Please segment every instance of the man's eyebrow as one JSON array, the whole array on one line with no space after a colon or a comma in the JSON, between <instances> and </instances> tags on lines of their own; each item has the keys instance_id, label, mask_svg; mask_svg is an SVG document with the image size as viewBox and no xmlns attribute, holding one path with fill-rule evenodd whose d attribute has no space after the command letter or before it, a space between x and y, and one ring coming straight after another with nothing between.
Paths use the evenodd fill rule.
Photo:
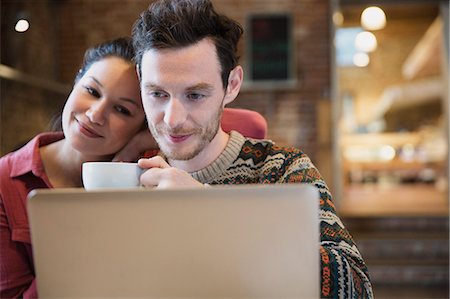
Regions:
<instances>
[{"instance_id":1,"label":"man's eyebrow","mask_svg":"<svg viewBox=\"0 0 450 299\"><path fill-rule=\"evenodd\" d=\"M156 84L154 84L149 82L144 84L143 83L143 88L147 90L162 90L163 88Z\"/></svg>"},{"instance_id":2,"label":"man's eyebrow","mask_svg":"<svg viewBox=\"0 0 450 299\"><path fill-rule=\"evenodd\" d=\"M207 91L211 91L215 88L210 84L206 83L199 83L192 86L186 88L186 91L189 92L197 91L202 90ZM164 88L156 84L150 83L145 83L142 87L146 90L164 90Z\"/></svg>"},{"instance_id":3,"label":"man's eyebrow","mask_svg":"<svg viewBox=\"0 0 450 299\"><path fill-rule=\"evenodd\" d=\"M198 91L200 90L209 92L213 90L213 86L211 84L205 83L200 83L196 84L187 88L186 90L187 92Z\"/></svg>"}]
</instances>

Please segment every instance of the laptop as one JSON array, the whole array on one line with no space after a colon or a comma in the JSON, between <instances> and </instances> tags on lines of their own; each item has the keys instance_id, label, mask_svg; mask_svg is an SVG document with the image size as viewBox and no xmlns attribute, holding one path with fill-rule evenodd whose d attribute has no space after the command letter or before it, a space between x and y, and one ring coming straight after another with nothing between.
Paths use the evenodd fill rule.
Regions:
<instances>
[{"instance_id":1,"label":"laptop","mask_svg":"<svg viewBox=\"0 0 450 299\"><path fill-rule=\"evenodd\" d=\"M38 292L42 298L319 298L320 270L319 245L319 201L317 189L310 185L302 184L279 184L275 185L240 185L193 189L152 190L144 188L86 192L82 189L57 189L35 190L30 193L28 207Z\"/></svg>"}]
</instances>

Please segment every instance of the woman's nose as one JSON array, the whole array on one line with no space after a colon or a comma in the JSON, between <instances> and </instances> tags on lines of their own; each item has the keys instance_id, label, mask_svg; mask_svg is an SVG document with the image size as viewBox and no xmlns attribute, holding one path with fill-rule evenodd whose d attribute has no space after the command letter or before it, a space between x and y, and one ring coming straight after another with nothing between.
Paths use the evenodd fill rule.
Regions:
<instances>
[{"instance_id":1,"label":"woman's nose","mask_svg":"<svg viewBox=\"0 0 450 299\"><path fill-rule=\"evenodd\" d=\"M104 125L106 121L106 104L104 101L100 100L94 104L86 111L86 115L91 122L100 125Z\"/></svg>"}]
</instances>

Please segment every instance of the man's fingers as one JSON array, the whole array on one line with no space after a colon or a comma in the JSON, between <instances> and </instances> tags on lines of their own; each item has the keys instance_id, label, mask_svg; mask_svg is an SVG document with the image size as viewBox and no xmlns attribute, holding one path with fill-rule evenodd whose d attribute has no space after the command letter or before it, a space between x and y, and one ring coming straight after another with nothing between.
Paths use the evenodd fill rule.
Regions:
<instances>
[{"instance_id":1,"label":"man's fingers","mask_svg":"<svg viewBox=\"0 0 450 299\"><path fill-rule=\"evenodd\" d=\"M171 166L160 156L156 156L151 158L145 159L140 159L138 162L139 167L144 168L142 169L157 168L167 168Z\"/></svg>"},{"instance_id":2,"label":"man's fingers","mask_svg":"<svg viewBox=\"0 0 450 299\"><path fill-rule=\"evenodd\" d=\"M155 167L148 169L140 175L140 184L146 187L154 187L159 185L161 179L161 175L162 169L158 167Z\"/></svg>"},{"instance_id":3,"label":"man's fingers","mask_svg":"<svg viewBox=\"0 0 450 299\"><path fill-rule=\"evenodd\" d=\"M141 185L148 187L155 187L160 185L162 178L164 168L167 170L170 166L161 156L156 156L151 158L145 159L140 159L138 162L138 166L144 170L140 178Z\"/></svg>"}]
</instances>

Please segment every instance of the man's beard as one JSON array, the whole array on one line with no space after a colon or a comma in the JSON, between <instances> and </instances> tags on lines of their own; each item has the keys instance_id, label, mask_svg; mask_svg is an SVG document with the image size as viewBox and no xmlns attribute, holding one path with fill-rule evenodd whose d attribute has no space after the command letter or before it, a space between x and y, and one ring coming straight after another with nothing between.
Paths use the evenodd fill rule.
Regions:
<instances>
[{"instance_id":1,"label":"man's beard","mask_svg":"<svg viewBox=\"0 0 450 299\"><path fill-rule=\"evenodd\" d=\"M217 133L221 122L221 118L223 110L223 106L221 104L215 116L215 117L210 120L205 128L199 126L192 129L186 129L182 128L170 130L165 127L164 122L157 126L151 125L149 127L151 132L165 157L171 160L179 160L186 161L194 158L213 140ZM182 149L177 149L173 150L165 147L161 139L165 139L161 136L171 135L192 135L190 138L198 136L199 140L193 149L187 152Z\"/></svg>"}]
</instances>

